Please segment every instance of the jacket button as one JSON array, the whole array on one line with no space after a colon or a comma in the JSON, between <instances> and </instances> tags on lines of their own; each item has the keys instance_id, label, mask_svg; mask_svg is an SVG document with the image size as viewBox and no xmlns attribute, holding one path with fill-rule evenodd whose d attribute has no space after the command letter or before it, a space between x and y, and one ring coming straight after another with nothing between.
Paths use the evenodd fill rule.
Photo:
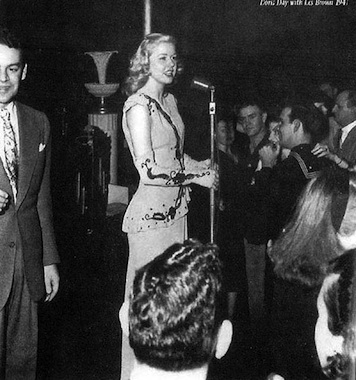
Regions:
<instances>
[{"instance_id":1,"label":"jacket button","mask_svg":"<svg viewBox=\"0 0 356 380\"><path fill-rule=\"evenodd\" d=\"M15 246L15 242L11 242L10 244L9 242L9 247L12 248L16 247Z\"/></svg>"}]
</instances>

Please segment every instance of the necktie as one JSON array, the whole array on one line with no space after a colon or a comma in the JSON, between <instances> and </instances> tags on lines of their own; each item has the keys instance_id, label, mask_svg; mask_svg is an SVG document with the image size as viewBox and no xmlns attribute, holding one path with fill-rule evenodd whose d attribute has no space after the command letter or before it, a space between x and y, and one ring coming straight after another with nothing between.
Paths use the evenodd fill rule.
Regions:
<instances>
[{"instance_id":1,"label":"necktie","mask_svg":"<svg viewBox=\"0 0 356 380\"><path fill-rule=\"evenodd\" d=\"M340 127L335 134L334 140L333 141L335 153L338 153L341 149L341 144L342 146L341 140L342 134L342 130Z\"/></svg>"},{"instance_id":2,"label":"necktie","mask_svg":"<svg viewBox=\"0 0 356 380\"><path fill-rule=\"evenodd\" d=\"M6 172L13 190L14 196L16 200L17 186L18 164L18 154L16 141L14 131L10 119L10 112L6 109L0 109L0 116L3 121L4 137L4 147L5 159L6 163L5 168Z\"/></svg>"}]
</instances>

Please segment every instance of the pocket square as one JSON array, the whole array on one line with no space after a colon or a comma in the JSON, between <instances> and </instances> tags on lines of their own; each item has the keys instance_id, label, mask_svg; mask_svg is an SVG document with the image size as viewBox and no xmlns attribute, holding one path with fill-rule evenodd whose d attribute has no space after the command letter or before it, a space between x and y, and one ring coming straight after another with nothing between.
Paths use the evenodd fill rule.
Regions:
<instances>
[{"instance_id":1,"label":"pocket square","mask_svg":"<svg viewBox=\"0 0 356 380\"><path fill-rule=\"evenodd\" d=\"M39 148L39 152L42 152L46 146L45 144L41 143L40 142Z\"/></svg>"}]
</instances>

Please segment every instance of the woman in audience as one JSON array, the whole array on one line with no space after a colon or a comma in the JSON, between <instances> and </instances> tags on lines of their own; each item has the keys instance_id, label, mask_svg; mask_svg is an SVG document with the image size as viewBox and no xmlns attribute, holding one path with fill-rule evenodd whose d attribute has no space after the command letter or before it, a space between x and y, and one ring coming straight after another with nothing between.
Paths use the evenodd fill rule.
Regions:
<instances>
[{"instance_id":1,"label":"woman in audience","mask_svg":"<svg viewBox=\"0 0 356 380\"><path fill-rule=\"evenodd\" d=\"M356 174L333 167L326 170L318 177L310 181L298 202L297 210L292 219L271 249L270 256L273 262L276 277L271 315L271 343L275 361L273 371L286 379L308 379L315 380L325 378L318 363L314 340L314 328L317 317L316 301L318 296L321 284L327 273L329 262L339 256L352 246L355 238L356 222Z\"/></svg>"}]
</instances>

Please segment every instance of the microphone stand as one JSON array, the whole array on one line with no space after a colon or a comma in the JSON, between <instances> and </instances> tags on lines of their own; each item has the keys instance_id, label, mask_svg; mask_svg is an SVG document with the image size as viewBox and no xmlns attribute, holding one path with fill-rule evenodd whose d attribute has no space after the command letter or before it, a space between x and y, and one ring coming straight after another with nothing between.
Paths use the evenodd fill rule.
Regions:
<instances>
[{"instance_id":1,"label":"microphone stand","mask_svg":"<svg viewBox=\"0 0 356 380\"><path fill-rule=\"evenodd\" d=\"M204 79L194 78L192 82L192 87L198 89L205 91L209 90L210 92L209 115L210 113L210 143L211 153L210 151L211 166L214 170L215 162L215 156L214 158L215 150L214 142L215 140L215 115L216 111L215 96L215 87L205 80ZM215 238L214 233L215 211L215 191L212 187L210 190L210 242L214 243Z\"/></svg>"},{"instance_id":2,"label":"microphone stand","mask_svg":"<svg viewBox=\"0 0 356 380\"><path fill-rule=\"evenodd\" d=\"M209 105L210 121L210 148L211 167L214 168L215 158L215 137L214 139L215 131L215 116L216 112L215 93L215 89L214 85L209 87L210 93L210 101ZM213 187L210 190L210 242L214 244L215 236L214 232L215 212L215 191Z\"/></svg>"}]
</instances>

